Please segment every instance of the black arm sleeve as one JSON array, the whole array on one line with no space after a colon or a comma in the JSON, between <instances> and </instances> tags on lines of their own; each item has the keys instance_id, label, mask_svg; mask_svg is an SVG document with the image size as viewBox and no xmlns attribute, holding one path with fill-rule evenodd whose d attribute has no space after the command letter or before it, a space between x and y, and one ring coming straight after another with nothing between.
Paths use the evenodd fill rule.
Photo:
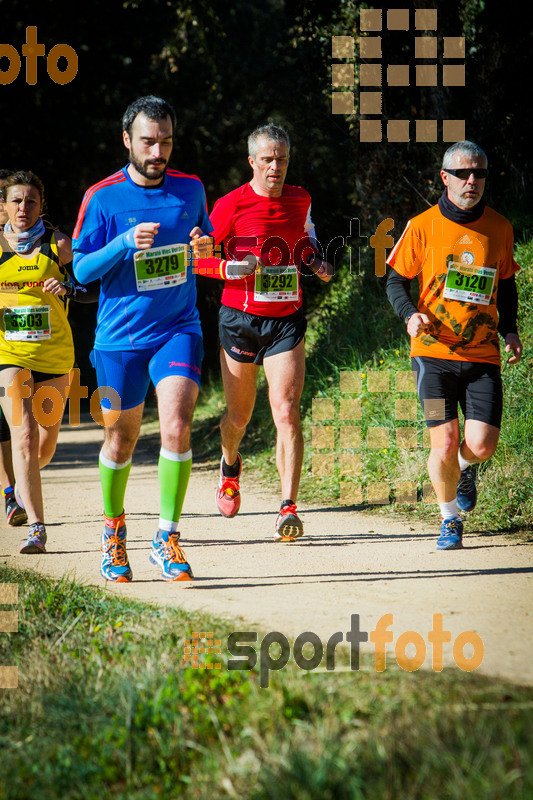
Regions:
<instances>
[{"instance_id":1,"label":"black arm sleeve","mask_svg":"<svg viewBox=\"0 0 533 800\"><path fill-rule=\"evenodd\" d=\"M410 289L411 279L402 276L391 267L387 280L386 289L388 299L397 315L406 323L413 313L417 313L417 308L412 301L410 294Z\"/></svg>"},{"instance_id":2,"label":"black arm sleeve","mask_svg":"<svg viewBox=\"0 0 533 800\"><path fill-rule=\"evenodd\" d=\"M85 287L78 282L73 275L72 261L62 267L67 271L69 278L67 285L69 288L67 295L68 299L80 303L93 303L98 301L100 292L100 280L93 281Z\"/></svg>"},{"instance_id":3,"label":"black arm sleeve","mask_svg":"<svg viewBox=\"0 0 533 800\"><path fill-rule=\"evenodd\" d=\"M514 274L509 278L499 280L497 296L497 307L499 318L498 327L498 331L503 338L509 333L517 334L518 293Z\"/></svg>"}]
</instances>

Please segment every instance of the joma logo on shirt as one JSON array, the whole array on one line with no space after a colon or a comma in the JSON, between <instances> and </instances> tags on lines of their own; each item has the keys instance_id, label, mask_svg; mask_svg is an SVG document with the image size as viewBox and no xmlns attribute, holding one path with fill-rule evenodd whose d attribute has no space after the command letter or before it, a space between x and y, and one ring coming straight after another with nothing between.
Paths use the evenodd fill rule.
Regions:
<instances>
[{"instance_id":1,"label":"joma logo on shirt","mask_svg":"<svg viewBox=\"0 0 533 800\"><path fill-rule=\"evenodd\" d=\"M18 272L25 271L37 270L38 269L38 265L30 265L26 266L19 266L18 271Z\"/></svg>"}]
</instances>

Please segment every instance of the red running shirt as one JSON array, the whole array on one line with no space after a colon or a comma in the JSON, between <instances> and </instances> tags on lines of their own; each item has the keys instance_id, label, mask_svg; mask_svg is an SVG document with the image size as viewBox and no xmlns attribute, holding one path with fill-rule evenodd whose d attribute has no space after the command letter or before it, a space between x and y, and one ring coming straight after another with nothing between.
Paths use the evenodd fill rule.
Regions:
<instances>
[{"instance_id":1,"label":"red running shirt","mask_svg":"<svg viewBox=\"0 0 533 800\"><path fill-rule=\"evenodd\" d=\"M222 296L222 304L249 313L266 317L283 317L293 313L301 306L300 263L308 258L315 249L310 242L314 237L314 229L310 216L311 197L303 187L284 185L281 197L274 198L258 195L248 183L229 193L217 201L210 216L216 243L223 241L227 260L241 261L251 252L267 266L297 266L298 286L297 296L290 300L264 302L257 299L255 273L241 279L226 280ZM209 258L201 261L202 268L196 270L201 274L210 274L214 277L220 277L220 259Z\"/></svg>"}]
</instances>

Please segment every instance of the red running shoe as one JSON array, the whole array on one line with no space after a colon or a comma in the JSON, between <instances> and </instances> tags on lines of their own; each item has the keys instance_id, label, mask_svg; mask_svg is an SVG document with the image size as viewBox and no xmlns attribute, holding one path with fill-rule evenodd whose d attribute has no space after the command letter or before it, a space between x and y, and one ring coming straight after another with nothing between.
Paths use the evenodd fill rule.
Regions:
<instances>
[{"instance_id":1,"label":"red running shoe","mask_svg":"<svg viewBox=\"0 0 533 800\"><path fill-rule=\"evenodd\" d=\"M228 518L234 517L238 512L240 508L241 498L240 494L239 479L242 468L242 460L240 454L238 454L239 469L237 477L228 477L223 474L223 465L224 461L223 456L221 460L219 484L216 493L216 502L218 509L222 515Z\"/></svg>"},{"instance_id":2,"label":"red running shoe","mask_svg":"<svg viewBox=\"0 0 533 800\"><path fill-rule=\"evenodd\" d=\"M274 536L274 541L285 542L293 541L300 537L304 534L303 525L296 512L297 507L294 503L281 508L276 521L276 530Z\"/></svg>"}]
</instances>

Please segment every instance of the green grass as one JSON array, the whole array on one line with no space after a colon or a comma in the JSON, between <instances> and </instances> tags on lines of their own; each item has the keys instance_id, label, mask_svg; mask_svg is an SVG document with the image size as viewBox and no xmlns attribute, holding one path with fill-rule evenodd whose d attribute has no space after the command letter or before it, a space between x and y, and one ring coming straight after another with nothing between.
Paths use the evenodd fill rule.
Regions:
<instances>
[{"instance_id":1,"label":"green grass","mask_svg":"<svg viewBox=\"0 0 533 800\"><path fill-rule=\"evenodd\" d=\"M533 690L453 669L437 673L410 673L391 667L377 674L370 659L364 659L360 671L349 671L346 653L337 662L344 670L330 673L300 671L293 663L273 674L268 690L259 688L258 672L231 671L226 668L226 639L235 626L231 621L121 599L102 590L1 567L0 581L19 584L19 633L0 634L0 663L19 666L19 690L0 690L0 796L5 800L79 800L87 798L201 798L241 797L256 800L373 798L423 800L473 798L519 800L533 795L532 728ZM195 630L213 631L222 643L222 670L194 670L183 661L184 641Z\"/></svg>"},{"instance_id":2,"label":"green grass","mask_svg":"<svg viewBox=\"0 0 533 800\"><path fill-rule=\"evenodd\" d=\"M307 342L307 375L302 401L302 412L305 452L300 495L300 503L321 502L340 507L353 506L381 513L405 513L423 518L434 518L437 507L423 487L429 485L426 463L429 450L421 409L414 391L399 391L396 387L396 374L410 371L409 344L403 323L397 319L388 303L382 281L373 276L368 253L362 257L366 267L361 274L352 273L343 265L317 307L310 312ZM522 269L518 275L519 299L519 328L524 347L522 361L516 366L503 366L504 412L499 446L493 458L479 468L480 504L469 516L469 528L515 533L531 539L533 527L533 381L531 370L533 359L533 240L516 246L516 258ZM277 483L274 447L276 435L269 408L264 377L260 381L255 411L242 447L246 468L256 469L259 480L270 486ZM224 403L222 390L220 385L209 388L210 402L200 406L196 425L209 445L208 452L214 459L219 453L219 437L216 427ZM361 400L361 420L340 419L341 401L350 398ZM360 425L362 442L360 447L342 447L341 428ZM313 430L320 426L329 427L335 437L333 446L321 450L313 441ZM396 418L396 400L410 400L416 404L416 421ZM334 400L334 417L328 420L319 419L313 409L314 399ZM356 373L361 376L361 390L350 393L341 392L341 373ZM389 392L369 391L368 373L388 373ZM415 428L416 449L406 448L396 438L398 428ZM359 470L341 474L341 452L359 456ZM368 428L385 428L386 443L382 446L367 446ZM373 503L372 484L386 484L389 488L385 503ZM405 482L414 484L417 502L406 502L410 496L401 493ZM334 455L332 473L325 474L324 455Z\"/></svg>"}]
</instances>

